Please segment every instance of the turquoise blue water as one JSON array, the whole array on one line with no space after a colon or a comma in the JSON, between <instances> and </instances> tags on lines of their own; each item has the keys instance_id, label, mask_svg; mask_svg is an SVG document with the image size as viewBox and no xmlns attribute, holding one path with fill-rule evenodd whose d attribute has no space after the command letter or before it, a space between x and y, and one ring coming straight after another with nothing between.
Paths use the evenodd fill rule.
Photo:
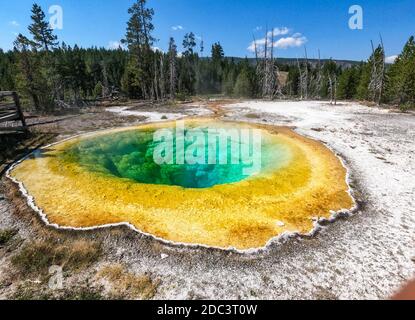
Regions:
<instances>
[{"instance_id":1,"label":"turquoise blue water","mask_svg":"<svg viewBox=\"0 0 415 320\"><path fill-rule=\"evenodd\" d=\"M197 144L198 148L194 148L194 141L188 141L184 143L185 152L202 159L204 154L205 162L194 164L175 164L179 157L176 153L178 144L175 140L172 145L173 157L173 164L159 164L154 161L155 148L160 147L160 141L154 141L154 130L132 130L123 132L113 133L83 140L64 151L61 155L65 161L75 162L90 171L114 177L130 179L139 183L178 186L186 188L208 188L213 186L238 182L249 178L251 174L252 161L231 163L231 158L235 153L235 146L242 147L241 141L236 141L232 149L231 144L221 150L218 141L215 146L206 138L203 143ZM279 167L287 158L287 152L281 145L268 143L263 140L260 147L261 156L254 159L259 162L259 174L265 170ZM212 153L213 146L217 151L215 164L207 164ZM219 158L225 154L228 160L226 164L220 164ZM207 133L207 129L201 129L203 133Z\"/></svg>"}]
</instances>

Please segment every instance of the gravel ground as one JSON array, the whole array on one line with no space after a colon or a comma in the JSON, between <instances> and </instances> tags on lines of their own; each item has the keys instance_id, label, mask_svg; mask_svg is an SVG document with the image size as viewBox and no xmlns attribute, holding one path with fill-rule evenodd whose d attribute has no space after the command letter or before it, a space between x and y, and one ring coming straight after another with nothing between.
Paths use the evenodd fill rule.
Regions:
<instances>
[{"instance_id":1,"label":"gravel ground","mask_svg":"<svg viewBox=\"0 0 415 320\"><path fill-rule=\"evenodd\" d=\"M298 238L271 245L266 252L247 255L208 249L197 249L166 246L124 228L86 232L85 235L102 243L105 255L99 263L92 267L98 270L103 264L116 262L126 265L131 272L138 274L149 273L161 280L155 299L376 299L387 298L406 281L415 275L415 209L413 209L415 189L415 119L413 114L401 114L382 109L370 108L355 104L345 104L334 106L319 102L261 102L249 101L228 105L224 108L226 112L219 112L215 104L215 113L227 119L261 122L271 124L292 126L300 133L324 142L341 156L350 170L353 188L362 208L354 215L328 225L315 237L302 239ZM13 226L19 228L19 236L24 239L36 238L37 234L30 220L21 221L18 216L11 213L10 204L0 193L0 228ZM0 250L0 263L6 265L10 255ZM0 299L12 290L12 286L7 288L0 288ZM59 237L71 237L70 233L65 232Z\"/></svg>"},{"instance_id":2,"label":"gravel ground","mask_svg":"<svg viewBox=\"0 0 415 320\"><path fill-rule=\"evenodd\" d=\"M212 114L212 111L206 108L206 104L202 103L189 103L178 106L164 105L155 107L153 106L140 105L136 106L120 106L110 107L105 110L111 112L117 114L121 116L130 116L145 117L147 122L159 122L177 120L181 119L188 116L208 116Z\"/></svg>"}]
</instances>

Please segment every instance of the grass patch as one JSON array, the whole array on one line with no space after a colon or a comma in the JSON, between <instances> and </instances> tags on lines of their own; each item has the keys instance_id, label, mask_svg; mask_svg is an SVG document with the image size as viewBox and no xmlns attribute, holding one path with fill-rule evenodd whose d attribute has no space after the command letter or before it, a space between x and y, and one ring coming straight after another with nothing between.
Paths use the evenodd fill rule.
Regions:
<instances>
[{"instance_id":1,"label":"grass patch","mask_svg":"<svg viewBox=\"0 0 415 320\"><path fill-rule=\"evenodd\" d=\"M142 275L138 276L129 272L121 264L115 264L104 267L100 270L97 275L100 278L105 279L111 283L111 295L120 299L126 299L126 298L147 300L152 299L155 295L160 282L159 280L153 280L150 275Z\"/></svg>"},{"instance_id":2,"label":"grass patch","mask_svg":"<svg viewBox=\"0 0 415 320\"><path fill-rule=\"evenodd\" d=\"M86 286L82 287L78 287L70 290L68 289L63 292L58 299L61 300L78 300L91 301L104 300L106 299L103 294L102 292L102 288L94 288L89 286Z\"/></svg>"},{"instance_id":3,"label":"grass patch","mask_svg":"<svg viewBox=\"0 0 415 320\"><path fill-rule=\"evenodd\" d=\"M18 232L18 230L16 229L3 229L5 230L0 230L0 246L6 245Z\"/></svg>"},{"instance_id":4,"label":"grass patch","mask_svg":"<svg viewBox=\"0 0 415 320\"><path fill-rule=\"evenodd\" d=\"M189 98L189 96L187 94L183 93L177 93L176 96L176 100L180 102L186 102Z\"/></svg>"},{"instance_id":5,"label":"grass patch","mask_svg":"<svg viewBox=\"0 0 415 320\"><path fill-rule=\"evenodd\" d=\"M411 110L415 110L415 103L411 103L409 102L404 104L403 104L399 107L402 112L406 112Z\"/></svg>"},{"instance_id":6,"label":"grass patch","mask_svg":"<svg viewBox=\"0 0 415 320\"><path fill-rule=\"evenodd\" d=\"M13 293L8 296L9 299L12 300L26 301L33 300L51 300L53 296L49 293L38 288L30 284L31 285L24 283L19 285Z\"/></svg>"},{"instance_id":7,"label":"grass patch","mask_svg":"<svg viewBox=\"0 0 415 320\"><path fill-rule=\"evenodd\" d=\"M101 246L95 242L82 240L78 240L73 242L68 242L61 244L46 242L36 242L25 245L17 254L13 256L11 260L12 264L20 273L22 275L26 276L34 274L47 275L50 266L55 265L62 266L63 269L78 270L85 268L96 262L99 258L101 254Z\"/></svg>"},{"instance_id":8,"label":"grass patch","mask_svg":"<svg viewBox=\"0 0 415 320\"><path fill-rule=\"evenodd\" d=\"M78 300L91 301L104 300L106 299L103 294L103 288L97 288L91 287L87 282L85 285L56 291L53 291L45 287L37 285L30 283L21 283L17 288L8 298L12 300L16 300L27 301L32 300L36 301L45 300L65 300L74 301Z\"/></svg>"}]
</instances>

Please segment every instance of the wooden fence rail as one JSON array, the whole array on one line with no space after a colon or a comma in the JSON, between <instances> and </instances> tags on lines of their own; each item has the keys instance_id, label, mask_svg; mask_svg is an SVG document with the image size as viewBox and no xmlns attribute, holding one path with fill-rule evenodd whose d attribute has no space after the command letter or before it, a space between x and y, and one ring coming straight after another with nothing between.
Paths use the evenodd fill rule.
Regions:
<instances>
[{"instance_id":1,"label":"wooden fence rail","mask_svg":"<svg viewBox=\"0 0 415 320\"><path fill-rule=\"evenodd\" d=\"M0 132L9 131L27 131L27 125L22 111L20 102L19 97L17 93L12 91L0 91ZM13 126L7 126L8 122L20 121L22 125L17 127L12 125ZM6 123L6 125L2 125L2 123Z\"/></svg>"}]
</instances>

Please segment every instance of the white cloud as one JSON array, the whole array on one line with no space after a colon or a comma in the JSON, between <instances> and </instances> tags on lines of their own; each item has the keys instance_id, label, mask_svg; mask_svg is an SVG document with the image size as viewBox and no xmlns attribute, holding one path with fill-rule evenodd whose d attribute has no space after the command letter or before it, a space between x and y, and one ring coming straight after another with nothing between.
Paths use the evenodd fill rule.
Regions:
<instances>
[{"instance_id":1,"label":"white cloud","mask_svg":"<svg viewBox=\"0 0 415 320\"><path fill-rule=\"evenodd\" d=\"M255 27L254 31L260 31L264 28L262 26L259 26Z\"/></svg>"},{"instance_id":2,"label":"white cloud","mask_svg":"<svg viewBox=\"0 0 415 320\"><path fill-rule=\"evenodd\" d=\"M170 28L174 31L184 30L184 27L180 25L176 25L178 26L173 26Z\"/></svg>"},{"instance_id":3,"label":"white cloud","mask_svg":"<svg viewBox=\"0 0 415 320\"><path fill-rule=\"evenodd\" d=\"M269 36L267 37L272 37L273 33L275 37L283 35L286 35L290 33L290 29L289 29L286 27L283 27L279 28L274 28L274 30L269 31L267 35Z\"/></svg>"},{"instance_id":4,"label":"white cloud","mask_svg":"<svg viewBox=\"0 0 415 320\"><path fill-rule=\"evenodd\" d=\"M19 27L20 25L17 21L13 20L14 21L10 21L9 24L14 27Z\"/></svg>"},{"instance_id":5,"label":"white cloud","mask_svg":"<svg viewBox=\"0 0 415 320\"><path fill-rule=\"evenodd\" d=\"M255 41L252 41L252 42L248 48L249 51L254 52L255 52L255 48L259 49L257 48L264 46L266 42L266 41L265 37L264 39L259 39Z\"/></svg>"},{"instance_id":6,"label":"white cloud","mask_svg":"<svg viewBox=\"0 0 415 320\"><path fill-rule=\"evenodd\" d=\"M278 48L279 49L286 49L292 47L300 47L304 45L307 41L307 38L302 36L296 37L292 36L290 37L285 37L280 39L274 43L274 47Z\"/></svg>"},{"instance_id":7,"label":"white cloud","mask_svg":"<svg viewBox=\"0 0 415 320\"><path fill-rule=\"evenodd\" d=\"M385 62L388 63L393 64L396 60L398 57L398 55L393 55L385 58Z\"/></svg>"},{"instance_id":8,"label":"white cloud","mask_svg":"<svg viewBox=\"0 0 415 320\"><path fill-rule=\"evenodd\" d=\"M121 48L119 47L123 48L123 44L121 42L117 41L110 41L108 45L108 49L112 49L115 50Z\"/></svg>"},{"instance_id":9,"label":"white cloud","mask_svg":"<svg viewBox=\"0 0 415 320\"><path fill-rule=\"evenodd\" d=\"M293 47L301 47L307 42L307 38L300 33L295 33L290 36L291 30L286 27L281 27L279 28L274 28L274 32L270 31L267 33L267 37L252 42L248 48L248 51L255 52L255 46L259 52L264 50L265 43L268 42L268 45L271 45L272 38L273 32L274 34L274 48L283 49L287 49Z\"/></svg>"},{"instance_id":10,"label":"white cloud","mask_svg":"<svg viewBox=\"0 0 415 320\"><path fill-rule=\"evenodd\" d=\"M160 51L158 52L164 53L164 52L161 48L153 46L152 49L154 52L155 52Z\"/></svg>"}]
</instances>

